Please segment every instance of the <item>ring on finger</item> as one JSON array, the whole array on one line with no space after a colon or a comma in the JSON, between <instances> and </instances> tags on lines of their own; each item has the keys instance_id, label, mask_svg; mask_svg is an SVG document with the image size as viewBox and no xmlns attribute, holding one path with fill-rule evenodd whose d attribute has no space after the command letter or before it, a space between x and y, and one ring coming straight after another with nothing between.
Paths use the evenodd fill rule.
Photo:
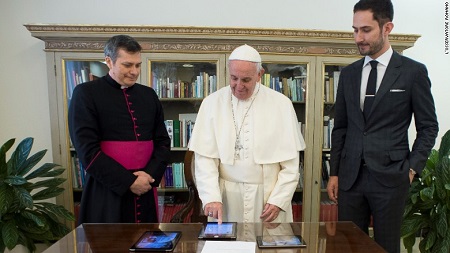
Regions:
<instances>
[{"instance_id":1,"label":"ring on finger","mask_svg":"<svg viewBox=\"0 0 450 253\"><path fill-rule=\"evenodd\" d=\"M213 212L209 212L208 215L212 217L213 216Z\"/></svg>"}]
</instances>

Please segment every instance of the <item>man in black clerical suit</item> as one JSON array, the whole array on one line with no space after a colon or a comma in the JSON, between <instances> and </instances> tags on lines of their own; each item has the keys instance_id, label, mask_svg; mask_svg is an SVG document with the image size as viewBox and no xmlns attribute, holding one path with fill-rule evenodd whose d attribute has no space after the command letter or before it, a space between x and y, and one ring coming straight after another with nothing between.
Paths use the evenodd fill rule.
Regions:
<instances>
[{"instance_id":1,"label":"man in black clerical suit","mask_svg":"<svg viewBox=\"0 0 450 253\"><path fill-rule=\"evenodd\" d=\"M374 240L389 252L400 252L400 230L405 202L410 184L415 174L420 174L425 165L428 156L435 143L438 127L433 98L431 92L431 85L425 66L393 51L390 45L388 36L393 28L393 7L390 0L360 0L354 7L353 25L355 41L361 54L366 56L341 70L335 107L335 124L332 134L331 165L330 178L327 188L330 199L337 202L339 199L338 210L339 220L351 220L367 233L371 215L373 216ZM408 136L408 129L413 115L417 134L410 151ZM373 59L377 62L370 63Z\"/></svg>"},{"instance_id":2,"label":"man in black clerical suit","mask_svg":"<svg viewBox=\"0 0 450 253\"><path fill-rule=\"evenodd\" d=\"M109 73L100 79L77 85L74 90L70 105L68 118L70 135L80 161L86 173L86 181L82 195L79 223L125 223L158 222L156 194L155 188L159 183L164 173L170 154L170 139L165 127L162 107L156 93L152 88L135 83L139 76L141 64L141 47L138 42L129 36L123 35L118 35L109 39L105 46L105 61L109 68Z\"/></svg>"}]
</instances>

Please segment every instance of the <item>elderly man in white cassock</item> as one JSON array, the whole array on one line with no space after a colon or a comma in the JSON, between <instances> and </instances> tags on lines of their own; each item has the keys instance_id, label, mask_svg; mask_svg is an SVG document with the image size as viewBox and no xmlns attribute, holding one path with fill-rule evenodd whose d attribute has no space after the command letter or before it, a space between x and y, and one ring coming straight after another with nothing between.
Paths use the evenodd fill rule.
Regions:
<instances>
[{"instance_id":1,"label":"elderly man in white cassock","mask_svg":"<svg viewBox=\"0 0 450 253\"><path fill-rule=\"evenodd\" d=\"M234 49L229 58L230 84L205 98L200 107L190 142L189 147L195 154L195 175L199 196L202 201L205 215L209 215L209 220L243 222L293 222L291 201L299 179L299 152L306 147L298 125L298 121L292 103L286 96L259 83L264 71L262 67L260 54L251 46L244 45Z\"/></svg>"}]
</instances>

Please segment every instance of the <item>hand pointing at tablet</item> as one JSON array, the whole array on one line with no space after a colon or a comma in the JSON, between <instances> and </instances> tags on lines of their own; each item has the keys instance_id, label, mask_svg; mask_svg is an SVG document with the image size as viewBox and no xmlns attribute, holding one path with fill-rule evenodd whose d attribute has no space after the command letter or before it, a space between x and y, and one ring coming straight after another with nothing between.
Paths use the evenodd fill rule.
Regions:
<instances>
[{"instance_id":1,"label":"hand pointing at tablet","mask_svg":"<svg viewBox=\"0 0 450 253\"><path fill-rule=\"evenodd\" d=\"M205 215L212 218L217 219L218 224L221 224L222 222L222 203L218 202L211 202L207 204L206 204L204 208L204 215Z\"/></svg>"}]
</instances>

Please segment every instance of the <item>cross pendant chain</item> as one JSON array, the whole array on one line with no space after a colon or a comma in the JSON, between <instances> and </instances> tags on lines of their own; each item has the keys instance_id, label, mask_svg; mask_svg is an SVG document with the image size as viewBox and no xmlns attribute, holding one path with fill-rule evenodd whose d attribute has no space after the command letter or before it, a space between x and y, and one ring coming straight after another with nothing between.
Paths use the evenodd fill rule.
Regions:
<instances>
[{"instance_id":1,"label":"cross pendant chain","mask_svg":"<svg viewBox=\"0 0 450 253\"><path fill-rule=\"evenodd\" d=\"M240 150L243 149L243 145L241 144L240 139L241 138L237 137L235 145L235 159L240 159Z\"/></svg>"},{"instance_id":2,"label":"cross pendant chain","mask_svg":"<svg viewBox=\"0 0 450 253\"><path fill-rule=\"evenodd\" d=\"M258 85L258 89L255 94L251 101L250 105L248 106L247 110L244 115L242 119L242 122L238 130L237 122L236 122L234 110L232 100L233 95L230 92L230 99L231 109L233 120L234 125L236 133L235 152L234 156L235 160L239 160L240 158L240 150L243 149L243 146L240 140L240 135L242 128L244 124L245 119L247 116L251 107L252 106L256 96L258 94L259 90L259 86ZM239 104L239 99L238 102Z\"/></svg>"}]
</instances>

